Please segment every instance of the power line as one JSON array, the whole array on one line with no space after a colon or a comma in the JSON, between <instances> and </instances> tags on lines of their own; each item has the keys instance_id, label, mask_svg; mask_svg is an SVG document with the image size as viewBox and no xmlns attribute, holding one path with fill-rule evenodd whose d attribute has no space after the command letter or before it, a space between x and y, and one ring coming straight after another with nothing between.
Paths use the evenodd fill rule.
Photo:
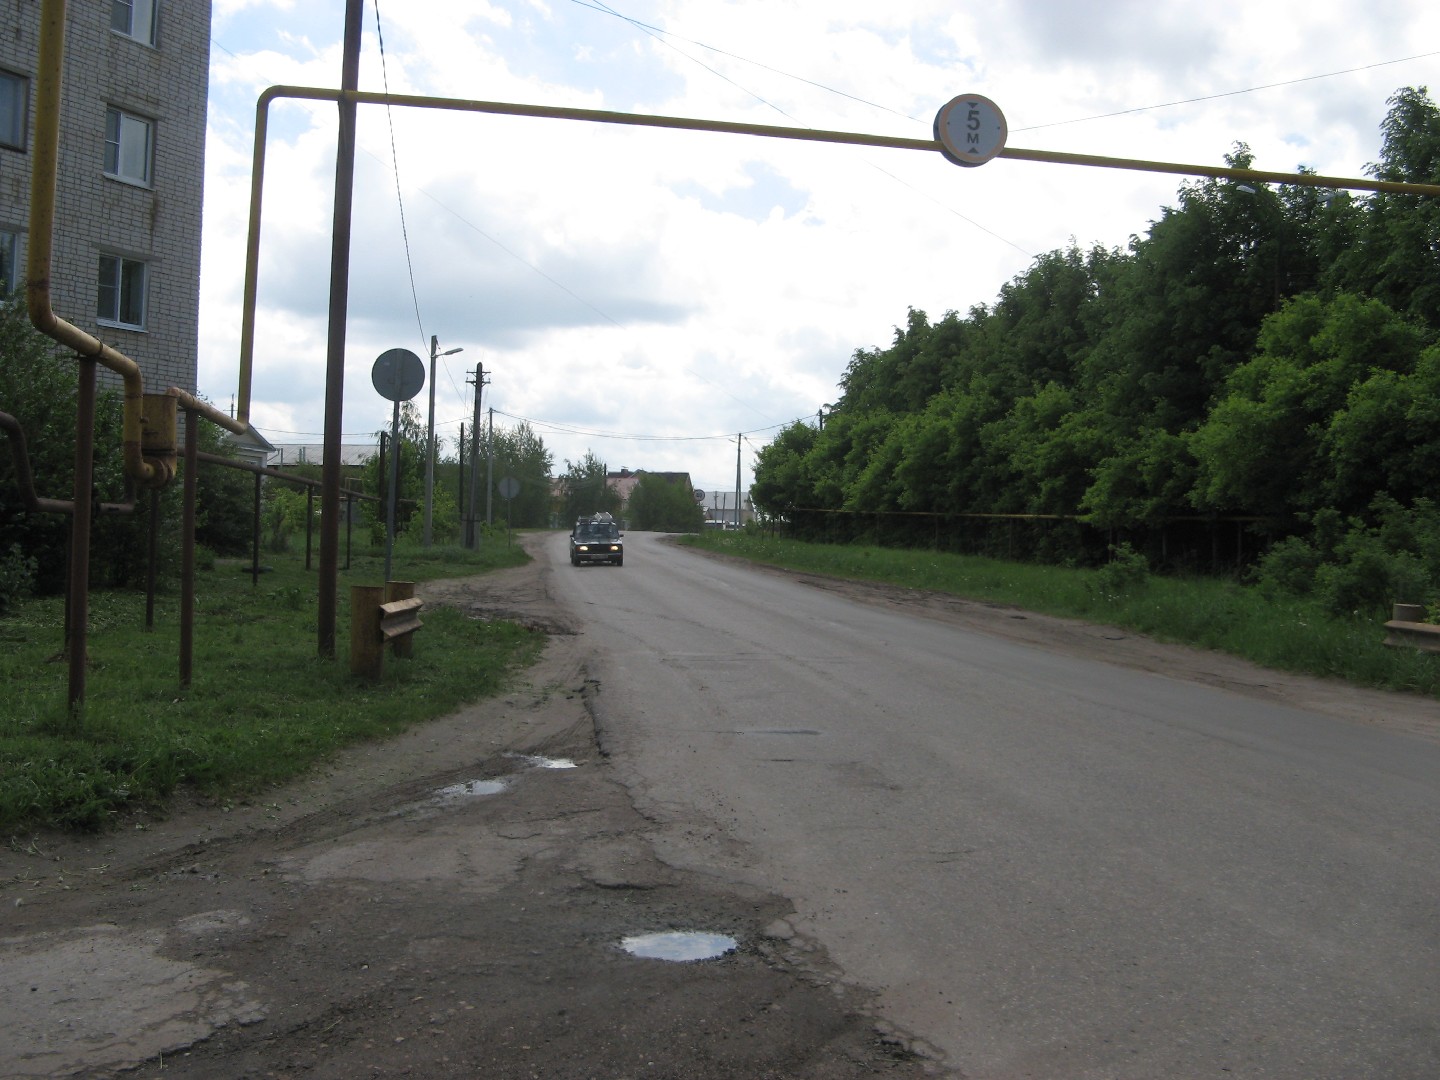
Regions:
<instances>
[{"instance_id":1,"label":"power line","mask_svg":"<svg viewBox=\"0 0 1440 1080\"><path fill-rule=\"evenodd\" d=\"M1392 60L1383 61L1339 71L1299 77L1259 86L1184 99L1160 104L1131 108L1108 113L1016 128L1015 131L1031 131L1122 116L1237 96L1351 74L1440 55L1440 50Z\"/></svg>"},{"instance_id":2,"label":"power line","mask_svg":"<svg viewBox=\"0 0 1440 1080\"><path fill-rule=\"evenodd\" d=\"M1377 62L1331 72L1301 76L1262 85L1162 103L1135 107L1102 114L1012 128L1011 131L1032 131L1199 103L1347 75L1418 60L1440 56L1440 50ZM669 30L651 25L617 11L599 0L570 0L576 5L610 15L657 37L672 37L715 53L869 107L919 123L930 124L929 118L911 116L903 111L850 94L819 82L718 47L684 37ZM718 72L713 73L743 90L770 107L776 108L763 98ZM693 59L667 42L661 41L681 55ZM700 65L708 70L715 70L697 60Z\"/></svg>"},{"instance_id":3,"label":"power line","mask_svg":"<svg viewBox=\"0 0 1440 1080\"><path fill-rule=\"evenodd\" d=\"M391 155L402 236L413 304L422 346L425 341L424 325L421 317L405 214L392 109L388 102L385 107L391 147ZM378 0L374 0L377 39L379 47L384 91L389 94L387 62Z\"/></svg>"},{"instance_id":4,"label":"power line","mask_svg":"<svg viewBox=\"0 0 1440 1080\"><path fill-rule=\"evenodd\" d=\"M672 37L692 45L807 85L834 95L917 122L922 120L901 111L837 89L709 44L690 39L623 14L597 0L571 0L578 6L587 7L615 17L649 33L653 36L662 35L667 38ZM732 83L771 108L777 108L746 88ZM721 78L730 81L725 75L715 72ZM680 50L675 49L681 55L693 60ZM715 70L701 63L708 70ZM661 41L673 49L668 42Z\"/></svg>"},{"instance_id":5,"label":"power line","mask_svg":"<svg viewBox=\"0 0 1440 1080\"><path fill-rule=\"evenodd\" d=\"M683 57L743 92L798 126L811 127L764 97L695 57L678 48L666 39L673 37L693 45L874 108L920 123L916 117L843 92L819 83L692 39L688 39L622 14L600 0L571 0L575 4L615 17L639 29ZM889 179L931 202L968 224L1033 259L1034 253L937 199L868 159L866 164Z\"/></svg>"}]
</instances>

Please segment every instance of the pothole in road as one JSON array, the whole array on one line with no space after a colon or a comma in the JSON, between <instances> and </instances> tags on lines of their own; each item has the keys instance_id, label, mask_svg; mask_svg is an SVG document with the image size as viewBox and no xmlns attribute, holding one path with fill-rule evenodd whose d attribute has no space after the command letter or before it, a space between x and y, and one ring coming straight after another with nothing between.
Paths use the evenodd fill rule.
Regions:
<instances>
[{"instance_id":1,"label":"pothole in road","mask_svg":"<svg viewBox=\"0 0 1440 1080\"><path fill-rule=\"evenodd\" d=\"M670 931L631 936L621 940L621 948L633 956L679 962L697 961L716 958L734 950L738 944L737 939L724 934L690 931Z\"/></svg>"},{"instance_id":2,"label":"pothole in road","mask_svg":"<svg viewBox=\"0 0 1440 1080\"><path fill-rule=\"evenodd\" d=\"M505 791L515 777L509 776L490 779L474 779L442 787L435 792L434 798L443 801L495 795ZM531 755L512 754L507 756L523 762L529 768L552 770L565 770L578 768L577 763L568 759Z\"/></svg>"},{"instance_id":3,"label":"pothole in road","mask_svg":"<svg viewBox=\"0 0 1440 1080\"><path fill-rule=\"evenodd\" d=\"M509 756L523 762L528 766L534 768L557 770L573 769L578 767L577 763L569 759L533 755L513 754Z\"/></svg>"},{"instance_id":4,"label":"pothole in road","mask_svg":"<svg viewBox=\"0 0 1440 1080\"><path fill-rule=\"evenodd\" d=\"M501 779L481 780L477 779L443 787L436 792L437 797L443 799L454 799L494 795L504 791L507 786L507 780Z\"/></svg>"}]
</instances>

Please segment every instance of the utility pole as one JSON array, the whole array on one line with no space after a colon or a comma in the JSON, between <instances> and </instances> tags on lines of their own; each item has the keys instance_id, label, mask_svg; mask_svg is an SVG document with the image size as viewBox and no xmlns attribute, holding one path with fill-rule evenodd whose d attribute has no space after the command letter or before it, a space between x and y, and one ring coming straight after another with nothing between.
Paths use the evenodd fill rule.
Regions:
<instances>
[{"instance_id":1,"label":"utility pole","mask_svg":"<svg viewBox=\"0 0 1440 1080\"><path fill-rule=\"evenodd\" d=\"M493 405L488 411L487 445L488 455L487 459L486 504L486 525L492 524L493 473L494 457L493 426Z\"/></svg>"},{"instance_id":2,"label":"utility pole","mask_svg":"<svg viewBox=\"0 0 1440 1080\"><path fill-rule=\"evenodd\" d=\"M335 659L338 598L339 532L346 326L353 198L357 102L341 98L338 103L339 121L335 173L324 414L324 447L322 465L320 552L318 572L318 655L323 659ZM358 90L364 7L363 0L346 0L340 90Z\"/></svg>"},{"instance_id":3,"label":"utility pole","mask_svg":"<svg viewBox=\"0 0 1440 1080\"><path fill-rule=\"evenodd\" d=\"M466 546L473 550L477 545L478 537L475 520L476 493L475 489L478 457L478 439L480 423L482 394L485 381L483 362L477 364L474 379L475 392L474 399L474 410L471 433L471 463L467 521Z\"/></svg>"},{"instance_id":4,"label":"utility pole","mask_svg":"<svg viewBox=\"0 0 1440 1080\"><path fill-rule=\"evenodd\" d=\"M737 455L736 478L736 489L735 526L738 531L741 526L741 446L743 433L737 433Z\"/></svg>"},{"instance_id":5,"label":"utility pole","mask_svg":"<svg viewBox=\"0 0 1440 1080\"><path fill-rule=\"evenodd\" d=\"M432 526L434 475L436 452L435 426L436 366L437 356L446 356L461 352L463 348L454 348L438 354L438 338L432 334L430 346L428 427L427 428L427 450L423 523L423 547L428 548L432 545Z\"/></svg>"}]
</instances>

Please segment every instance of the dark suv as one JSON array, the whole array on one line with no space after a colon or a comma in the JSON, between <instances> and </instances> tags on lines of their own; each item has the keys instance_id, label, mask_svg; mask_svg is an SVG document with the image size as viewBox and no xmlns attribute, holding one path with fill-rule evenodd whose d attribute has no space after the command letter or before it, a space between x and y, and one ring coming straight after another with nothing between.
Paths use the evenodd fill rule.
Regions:
<instances>
[{"instance_id":1,"label":"dark suv","mask_svg":"<svg viewBox=\"0 0 1440 1080\"><path fill-rule=\"evenodd\" d=\"M610 514L599 514L577 521L570 536L570 562L574 567L585 563L611 563L617 566L623 566L623 535Z\"/></svg>"}]
</instances>

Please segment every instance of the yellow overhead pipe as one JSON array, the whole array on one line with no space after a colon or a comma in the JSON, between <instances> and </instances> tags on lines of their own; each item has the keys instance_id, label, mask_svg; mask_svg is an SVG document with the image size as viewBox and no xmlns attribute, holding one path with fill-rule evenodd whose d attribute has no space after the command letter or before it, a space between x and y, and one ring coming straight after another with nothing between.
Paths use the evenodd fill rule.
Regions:
<instances>
[{"instance_id":1,"label":"yellow overhead pipe","mask_svg":"<svg viewBox=\"0 0 1440 1080\"><path fill-rule=\"evenodd\" d=\"M143 488L163 487L174 478L176 464L174 408L177 404L241 435L249 429L248 423L237 421L174 386L159 395L146 395L139 363L59 317L52 308L51 280L59 150L60 108L63 73L66 0L43 0L36 79L35 122L26 284L28 317L35 328L75 352L78 357L93 359L120 376L123 382L123 453L125 473Z\"/></svg>"},{"instance_id":2,"label":"yellow overhead pipe","mask_svg":"<svg viewBox=\"0 0 1440 1080\"><path fill-rule=\"evenodd\" d=\"M265 151L270 103L278 98L409 107L745 135L805 141L942 152L939 140L905 138L848 132L515 103L281 85L264 89L257 102L241 330L238 419L248 423L252 371ZM1187 164L1006 147L997 156L1013 160L1198 176L1222 179L1440 197L1440 185L1373 180Z\"/></svg>"}]
</instances>

